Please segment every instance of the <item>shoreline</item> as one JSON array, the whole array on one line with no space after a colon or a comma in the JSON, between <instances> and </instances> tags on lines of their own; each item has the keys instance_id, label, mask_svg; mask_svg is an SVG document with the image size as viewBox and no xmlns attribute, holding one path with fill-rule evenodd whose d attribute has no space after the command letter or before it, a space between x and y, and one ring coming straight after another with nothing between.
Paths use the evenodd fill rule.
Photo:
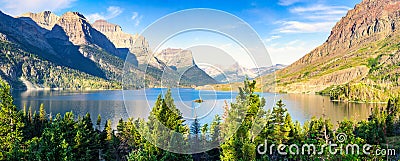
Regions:
<instances>
[{"instance_id":1,"label":"shoreline","mask_svg":"<svg viewBox=\"0 0 400 161\"><path fill-rule=\"evenodd\" d=\"M118 89L114 88L106 89L102 88L98 89L87 88L83 89L69 88L63 88L55 87L57 88L42 87L38 87L31 84L22 79L27 88L25 89L13 89L11 90L23 92L38 91L83 91L81 92L88 91L112 91L123 90L122 88ZM367 101L369 102L363 101L352 101L332 100L328 100L331 102L349 103L366 104L387 104L387 102L383 101ZM233 90L228 90L208 89L204 89L196 87L189 87L189 88L193 89L197 90L210 91L229 92L238 92ZM285 94L299 94L310 95L314 95L325 96L320 94L312 93L303 93L277 92L268 92L266 93ZM165 87L150 87L146 88L134 89L129 89L132 90L152 89L154 88L167 88ZM188 87L180 87L183 88L188 88Z\"/></svg>"}]
</instances>

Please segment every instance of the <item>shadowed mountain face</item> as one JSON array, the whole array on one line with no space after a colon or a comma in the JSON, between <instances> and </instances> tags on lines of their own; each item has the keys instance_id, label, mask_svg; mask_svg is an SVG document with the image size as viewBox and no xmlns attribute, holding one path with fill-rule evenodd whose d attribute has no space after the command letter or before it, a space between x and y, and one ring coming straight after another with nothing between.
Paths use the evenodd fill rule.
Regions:
<instances>
[{"instance_id":1,"label":"shadowed mountain face","mask_svg":"<svg viewBox=\"0 0 400 161\"><path fill-rule=\"evenodd\" d=\"M366 97L356 99L366 99L376 100L385 99L384 95L389 95L384 91L397 91L400 72L399 66L400 62L399 56L400 52L400 0L364 0L358 4L351 10L334 26L328 39L321 45L291 65L284 69L276 72L278 87L275 91L279 91L299 93L312 93L320 91L333 86L347 84L346 86L350 91L345 97L351 97L351 92L358 92ZM382 95L382 98L366 98L371 95ZM386 90L378 90L380 88Z\"/></svg>"},{"instance_id":2,"label":"shadowed mountain face","mask_svg":"<svg viewBox=\"0 0 400 161\"><path fill-rule=\"evenodd\" d=\"M127 54L132 54L136 60L129 60L129 62L136 62L140 68L142 65L149 65L155 73L164 73L163 77L167 77L165 81L173 83L174 82L179 82L182 84L189 85L193 84L198 85L212 84L219 83L202 70L198 68L194 61L192 53L188 50L176 49L165 49L159 52L153 53L153 58L152 56L149 60L148 57L153 51L149 50L149 45L145 38L139 35L134 35L128 34L123 32L120 26L115 24L110 23L104 20L98 20L93 23L93 27L95 28L107 36L107 38L113 42L117 48L122 49L128 49L129 53ZM122 52L121 54L122 58L124 56ZM131 58L131 56L127 58ZM127 50L120 50L123 51Z\"/></svg>"},{"instance_id":3,"label":"shadowed mountain face","mask_svg":"<svg viewBox=\"0 0 400 161\"><path fill-rule=\"evenodd\" d=\"M19 53L18 50L25 52L38 57L35 61L47 61L55 65L70 69L75 72L88 74L94 78L77 74L84 79L103 79L109 82L121 82L123 74L128 71L132 84L128 87L137 88L141 88L147 86L159 86L162 78L161 77L165 67L169 68L165 63L155 58L150 63L152 70L143 70L139 69L140 61L147 57L149 53L148 49L148 45L144 38L140 36L123 33L121 28L114 24L114 28L110 28L110 24L106 22L97 22L92 25L88 21L82 14L75 12L68 12L59 17L49 11L38 13L27 13L16 18L0 13L0 33L5 38L1 39L3 47L1 54L7 57L11 50L14 55ZM82 88L70 81L68 85L61 83L52 84L47 82L47 77L63 77L59 74L68 75L68 72L55 74L34 78L28 74L23 74L21 64L25 64L24 59L17 59L21 63L12 65L12 69L19 71L15 74L6 74L11 72L4 67L4 73L0 73L2 79L14 81L7 81L13 84L17 84L20 88L24 82L26 87L43 87ZM183 81L188 85L197 85L198 81L195 82L188 78L182 76ZM131 53L135 54L128 63L124 65L126 55ZM118 86L108 84L100 88L114 88ZM201 84L210 82L215 83L214 79L206 80ZM174 80L164 80L164 82L177 82ZM179 77L179 73L175 70L169 69L177 74ZM92 86L85 86L85 88L96 88ZM135 42L140 42L139 45L134 45ZM147 73L146 78L142 77ZM47 67L41 66L45 70Z\"/></svg>"},{"instance_id":4,"label":"shadowed mountain face","mask_svg":"<svg viewBox=\"0 0 400 161\"><path fill-rule=\"evenodd\" d=\"M184 78L186 78L189 80L186 80L186 84L189 84L189 82L195 82L199 85L214 84L219 83L215 80L204 71L197 66L195 62L191 51L189 50L178 49L174 49L168 48L169 49L165 49L160 52L155 54L155 57L160 61L164 62L166 66L167 66L175 71Z\"/></svg>"}]
</instances>

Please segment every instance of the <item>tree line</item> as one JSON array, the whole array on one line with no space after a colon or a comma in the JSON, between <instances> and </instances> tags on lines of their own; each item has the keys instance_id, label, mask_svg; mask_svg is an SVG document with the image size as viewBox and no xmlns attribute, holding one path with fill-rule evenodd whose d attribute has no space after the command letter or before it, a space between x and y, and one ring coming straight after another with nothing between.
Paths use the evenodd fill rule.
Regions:
<instances>
[{"instance_id":1,"label":"tree line","mask_svg":"<svg viewBox=\"0 0 400 161\"><path fill-rule=\"evenodd\" d=\"M94 124L89 113L84 116L75 116L72 112L68 112L63 115L48 115L42 104L38 112L27 109L17 110L10 93L10 86L1 82L0 93L0 160L130 160L135 161L158 160L221 160L225 161L238 160L374 160L399 159L399 155L369 155L361 153L346 154L342 152L337 154L332 154L322 145L330 143L360 145L371 144L370 151L392 148L399 151L400 143L400 126L399 117L400 97L391 97L385 108L375 108L368 120L357 122L350 120L339 121L335 127L329 119L321 118L313 118L302 125L298 121L293 121L283 102L279 100L271 110L264 111L265 100L255 92L255 81L246 80L235 101L224 106L224 112L223 116L216 115L211 123L202 125L196 117L192 123L185 123L181 113L175 106L170 89L164 96L159 95L147 120L137 119L120 120L114 130L110 120L102 120L101 115L97 116L97 120ZM272 148L266 153L259 153L261 144L264 150L266 144L271 145L295 145L300 146L306 144L317 145L316 151L321 153L291 154L289 149L285 149L286 155L282 155L280 149ZM197 150L195 154L188 153L182 154L171 152L168 147ZM346 140L338 140L338 135L346 135ZM207 145L216 145L208 149L201 149ZM105 126L101 129L101 123L105 121ZM155 145L163 145L167 148L161 148Z\"/></svg>"}]
</instances>

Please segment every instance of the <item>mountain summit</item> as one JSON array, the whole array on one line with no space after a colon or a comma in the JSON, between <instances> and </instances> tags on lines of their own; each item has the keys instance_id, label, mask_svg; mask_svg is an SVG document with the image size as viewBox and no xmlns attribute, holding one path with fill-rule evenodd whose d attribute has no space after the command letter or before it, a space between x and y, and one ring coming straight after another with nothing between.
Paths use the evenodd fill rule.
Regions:
<instances>
[{"instance_id":1,"label":"mountain summit","mask_svg":"<svg viewBox=\"0 0 400 161\"><path fill-rule=\"evenodd\" d=\"M400 52L400 0L364 0L358 4L351 10L334 26L328 39L323 44L304 56L300 59L286 68L276 73L278 85L276 91L280 91L298 93L312 93L320 91L333 86L342 85L346 84L346 88L350 88L350 92L358 92L363 93L367 96L358 99L367 99L368 95L380 91L375 87L389 87L393 90L397 90L400 73ZM372 98L374 100L381 98Z\"/></svg>"}]
</instances>

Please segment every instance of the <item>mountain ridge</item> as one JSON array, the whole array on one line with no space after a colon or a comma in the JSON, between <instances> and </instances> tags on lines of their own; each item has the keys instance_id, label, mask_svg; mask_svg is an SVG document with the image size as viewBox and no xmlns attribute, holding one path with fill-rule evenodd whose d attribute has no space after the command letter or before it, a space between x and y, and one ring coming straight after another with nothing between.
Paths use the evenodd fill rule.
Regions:
<instances>
[{"instance_id":1,"label":"mountain ridge","mask_svg":"<svg viewBox=\"0 0 400 161\"><path fill-rule=\"evenodd\" d=\"M131 51L135 52L140 51L139 56L147 56L149 52L146 47L146 42L144 38L138 35L134 39L141 38L142 45L138 47L130 45L125 46L129 53L123 48L119 48L120 44L112 42L107 36L95 28L95 25L90 23L83 15L77 12L67 12L60 16L58 16L49 11L35 13L27 13L17 17L11 17L0 12L0 32L3 36L2 43L4 43L4 47L0 54L7 57L11 50L16 51L10 54L22 54L18 50L31 54L39 56L39 59L33 58L37 61L47 61L61 67L71 68L73 72L82 72L91 75L90 77L83 75L78 76L84 79L88 80L93 78L111 82L118 82L121 84L123 74L127 72L132 80L125 86L134 88L153 87L161 85L163 77L161 71L167 67L163 62L158 62L156 67L151 70L142 71L137 64L131 63L125 63L126 54L132 54ZM26 64L23 59L13 60L21 63L11 64L10 68L19 71L18 74L7 75L8 70L4 69L5 74L0 73L5 80L14 80L10 82L23 89L28 87L53 88L70 88L71 84L76 88L81 88L71 81L69 85L64 85L61 83L52 84L46 81L48 79L44 77L40 77L38 82L28 74L21 74L24 69L20 64ZM182 76L181 78L184 86L193 85L204 84L204 82L194 81L190 77ZM165 85L177 82L174 75L179 76L177 72L164 80ZM208 79L205 72L199 74L207 79L205 82L209 81L215 83L213 79ZM46 77L55 77L69 74L57 72L58 74ZM119 30L122 34L122 29L118 25L113 31ZM25 83L26 87L21 87L21 83ZM107 85L101 88L111 87L111 85ZM120 85L112 85L112 87L120 87ZM83 88L90 88L94 86L86 86ZM174 72L171 68L166 70ZM18 80L14 77L22 77ZM145 78L142 75L148 74ZM130 42L134 42L132 38Z\"/></svg>"},{"instance_id":2,"label":"mountain ridge","mask_svg":"<svg viewBox=\"0 0 400 161\"><path fill-rule=\"evenodd\" d=\"M384 62L388 60L393 60L394 64L398 63L400 33L399 31L400 21L400 1L396 0L364 0L351 10L333 27L330 35L324 43L289 66L275 73L277 77L277 88L268 90L273 91L295 93L319 93L324 90L328 93L332 90L337 90L337 88L347 88L350 93L344 94L342 92L340 98L336 96L332 97L335 99L362 101L378 101L386 99L386 95L390 95L388 91L398 91L398 85L394 80L398 78L399 72L393 72L389 75L385 75L384 71L389 68L395 71L399 70L397 65L388 65ZM350 92L359 92L360 98L355 98L357 94ZM264 82L263 85L267 89L268 82ZM379 88L386 89L378 91ZM386 85L390 83L390 88ZM380 70L380 73L375 72ZM373 93L368 91L375 91Z\"/></svg>"}]
</instances>

